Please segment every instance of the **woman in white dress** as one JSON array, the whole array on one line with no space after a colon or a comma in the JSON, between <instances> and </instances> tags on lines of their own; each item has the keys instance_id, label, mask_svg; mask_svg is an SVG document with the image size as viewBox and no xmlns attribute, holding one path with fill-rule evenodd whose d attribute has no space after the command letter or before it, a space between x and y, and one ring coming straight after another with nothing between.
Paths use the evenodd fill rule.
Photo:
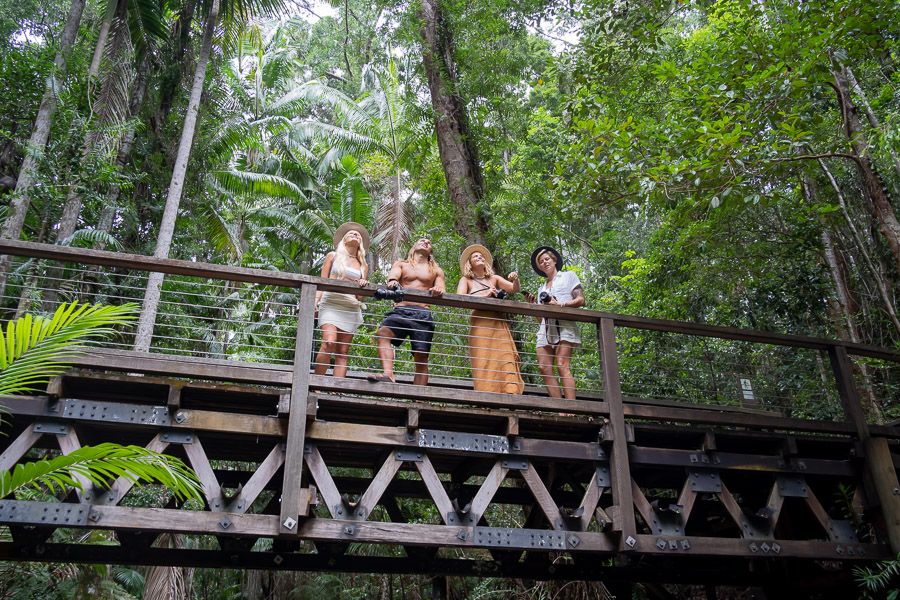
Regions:
<instances>
[{"instance_id":1,"label":"woman in white dress","mask_svg":"<svg viewBox=\"0 0 900 600\"><path fill-rule=\"evenodd\" d=\"M581 344L578 322L548 318L543 318L537 335L536 350L538 364L550 397L557 398L575 399L575 381L571 371L571 358L573 350ZM539 287L537 298L526 293L527 301L556 306L575 308L582 307L585 302L582 286L576 274L571 271L561 271L564 260L558 251L548 246L541 246L534 251L531 258L533 269L547 281ZM554 372L554 362L559 375L558 380Z\"/></svg>"},{"instance_id":2,"label":"woman in white dress","mask_svg":"<svg viewBox=\"0 0 900 600\"><path fill-rule=\"evenodd\" d=\"M319 326L322 332L322 342L315 360L314 374L325 375L333 356L334 362L333 377L345 377L347 372L348 350L353 336L363 321L361 301L353 294L318 291L316 297ZM334 234L335 251L328 254L325 259L321 274L325 278L352 281L362 287L366 285L368 268L365 259L366 248L369 244L369 232L359 223L348 222L340 226Z\"/></svg>"}]
</instances>

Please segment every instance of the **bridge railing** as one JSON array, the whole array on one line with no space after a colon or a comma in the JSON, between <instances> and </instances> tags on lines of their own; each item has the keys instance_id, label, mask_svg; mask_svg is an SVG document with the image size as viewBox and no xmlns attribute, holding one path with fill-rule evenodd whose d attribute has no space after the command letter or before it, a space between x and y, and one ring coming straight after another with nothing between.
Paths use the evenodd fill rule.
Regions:
<instances>
[{"instance_id":1,"label":"bridge railing","mask_svg":"<svg viewBox=\"0 0 900 600\"><path fill-rule=\"evenodd\" d=\"M628 402L709 406L769 412L787 417L839 421L845 418L828 353L834 347L844 347L850 359L855 386L870 424L890 421L900 409L900 361L896 352L839 341L635 317L578 309L566 309L452 295L437 299L424 294L409 293L415 300L432 306L437 327L429 364L433 384L465 388L472 386L468 352L468 316L472 309L501 310L507 315L519 354L521 372L529 394L545 393L535 354L536 331L542 316L579 321L583 343L572 362L578 397L587 400L604 397L604 370L597 326L606 319L614 326L622 396ZM351 377L380 372L374 332L392 303L372 300L374 285L364 290L347 283L294 274L173 260L3 240L0 250L17 256L0 308L3 319L28 311L51 311L60 301L75 300L107 303L142 302L148 271L155 266L166 273L150 352L287 366L294 362L297 319L302 310L300 288L306 284L319 290L356 293L365 301L364 324L353 338L348 354ZM396 352L396 372L400 381L412 380L413 363L406 349ZM126 332L106 345L127 351L133 344L133 332ZM321 339L321 330L316 324L308 334L313 336L311 358Z\"/></svg>"}]
</instances>

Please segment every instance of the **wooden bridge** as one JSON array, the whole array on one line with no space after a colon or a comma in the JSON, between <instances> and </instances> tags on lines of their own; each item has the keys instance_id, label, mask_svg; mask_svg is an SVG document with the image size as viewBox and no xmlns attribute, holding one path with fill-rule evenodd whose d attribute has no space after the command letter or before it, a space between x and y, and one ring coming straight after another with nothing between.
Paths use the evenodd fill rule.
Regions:
<instances>
[{"instance_id":1,"label":"wooden bridge","mask_svg":"<svg viewBox=\"0 0 900 600\"><path fill-rule=\"evenodd\" d=\"M420 299L459 316L474 308L502 309L512 315L558 317L581 321L586 342L578 364L578 400L549 399L532 376L523 396L477 393L465 380L460 338L447 333L452 365L436 349L431 385L368 383L356 362L348 379L312 375L315 290L359 292L345 283L293 274L3 240L0 252L29 259L23 271L38 279L41 264L68 265L70 285L53 284L64 298L123 299L126 278L149 270L204 281L219 281L229 293L246 288L280 290L284 312L276 318L270 303L258 314L296 334L283 361L221 349L234 335L218 336L218 354L198 352L188 333L169 336L182 346L141 353L114 347L89 351L69 373L52 381L44 395L2 398L10 412L0 462L4 470L35 456L107 441L138 445L179 456L195 469L203 484L206 506L178 505L167 493L143 494L121 479L108 489L91 489L52 501L0 499L0 522L8 527L13 540L0 542L0 558L7 560L173 565L603 581L612 588L640 581L762 586L769 597L823 592L854 597L851 567L900 552L900 488L896 471L899 430L883 421L897 402L899 354L891 351L837 341L456 296ZM59 529L97 529L111 532L103 544L61 542L53 532ZM161 532L207 536L206 549L157 547ZM716 375L715 367L729 358L738 377ZM834 420L810 419L824 407L834 405ZM239 318L237 309L219 311L217 324ZM174 302L187 314L193 301ZM686 363L703 356L702 370Z\"/></svg>"}]
</instances>

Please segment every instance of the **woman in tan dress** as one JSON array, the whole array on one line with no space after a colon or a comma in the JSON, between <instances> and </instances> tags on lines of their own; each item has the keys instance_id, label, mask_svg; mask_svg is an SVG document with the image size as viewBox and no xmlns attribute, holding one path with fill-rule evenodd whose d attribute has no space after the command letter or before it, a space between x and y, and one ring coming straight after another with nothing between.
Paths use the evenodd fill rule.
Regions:
<instances>
[{"instance_id":1,"label":"woman in tan dress","mask_svg":"<svg viewBox=\"0 0 900 600\"><path fill-rule=\"evenodd\" d=\"M502 313L478 309L472 312L470 319L469 348L474 389L478 391L515 394L521 394L524 388L519 368L519 356L514 343L506 316ZM460 258L461 279L457 287L458 294L486 297L496 297L499 289L511 294L519 291L520 285L517 272L511 272L506 279L493 272L491 253L483 246L476 244L466 248Z\"/></svg>"}]
</instances>

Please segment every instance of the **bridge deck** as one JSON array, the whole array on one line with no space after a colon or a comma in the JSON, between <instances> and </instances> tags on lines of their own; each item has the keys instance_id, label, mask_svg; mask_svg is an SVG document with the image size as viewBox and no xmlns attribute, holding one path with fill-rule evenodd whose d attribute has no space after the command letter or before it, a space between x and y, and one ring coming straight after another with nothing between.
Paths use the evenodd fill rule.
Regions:
<instances>
[{"instance_id":1,"label":"bridge deck","mask_svg":"<svg viewBox=\"0 0 900 600\"><path fill-rule=\"evenodd\" d=\"M0 462L4 470L27 458L107 441L144 446L180 457L195 469L204 484L205 505L179 505L165 492L140 490L121 479L108 490L91 489L51 501L0 499L0 522L10 527L13 541L0 543L2 559L518 577L770 585L783 589L852 589L852 565L893 555L898 539L896 428L866 422L855 383L851 355L899 362L896 353L832 341L646 320L582 311L569 312L596 325L600 391L581 390L576 401L554 400L533 386L519 396L475 392L462 380L433 379L430 385L370 383L355 375L343 380L310 374L311 300L316 287L347 290L334 282L290 276L301 292L293 364L268 364L101 349L83 355L73 370L51 382L45 395L3 398L11 413ZM822 353L846 416L842 421L816 421L749 406L702 405L622 394L615 327L637 327L803 348ZM72 528L109 530L111 545L58 543L53 531ZM208 536L206 549L157 548L153 544L161 531ZM70 250L2 241L0 251L71 260ZM225 278L250 277L241 270L168 261L163 267ZM513 314L557 314L558 310L504 303ZM86 259L117 265L134 259L93 251ZM472 308L487 302L451 296L439 302Z\"/></svg>"}]
</instances>

